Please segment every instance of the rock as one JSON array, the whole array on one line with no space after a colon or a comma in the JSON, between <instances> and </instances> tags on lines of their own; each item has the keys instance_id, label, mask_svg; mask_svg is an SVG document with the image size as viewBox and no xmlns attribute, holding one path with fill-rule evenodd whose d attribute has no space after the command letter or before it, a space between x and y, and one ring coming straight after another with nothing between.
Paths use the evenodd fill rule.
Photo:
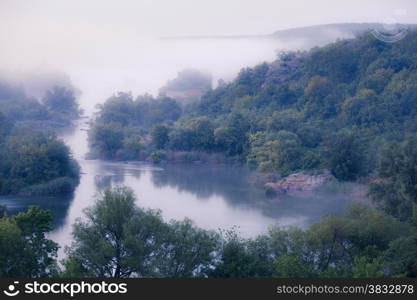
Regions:
<instances>
[{"instance_id":1,"label":"rock","mask_svg":"<svg viewBox=\"0 0 417 300\"><path fill-rule=\"evenodd\" d=\"M319 174L308 174L301 172L295 173L288 176L281 180L276 183L272 182L265 183L265 188L269 189L273 189L277 194L287 194L297 192L311 191L331 181L335 181L336 179L328 170L324 170Z\"/></svg>"}]
</instances>

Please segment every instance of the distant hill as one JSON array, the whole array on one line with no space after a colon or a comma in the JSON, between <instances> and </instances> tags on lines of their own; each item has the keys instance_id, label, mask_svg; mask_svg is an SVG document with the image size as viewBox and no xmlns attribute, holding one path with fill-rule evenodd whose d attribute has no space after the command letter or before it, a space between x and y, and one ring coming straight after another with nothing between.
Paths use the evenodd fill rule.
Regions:
<instances>
[{"instance_id":1,"label":"distant hill","mask_svg":"<svg viewBox=\"0 0 417 300\"><path fill-rule=\"evenodd\" d=\"M382 31L386 31L384 24L378 23L339 23L335 24L327 24L287 29L277 31L268 36L270 38L275 38L287 42L298 40L303 40L306 44L310 44L314 43L315 46L321 46L330 43L339 39L353 38L366 31L375 30ZM403 28L415 28L416 24L397 24Z\"/></svg>"}]
</instances>

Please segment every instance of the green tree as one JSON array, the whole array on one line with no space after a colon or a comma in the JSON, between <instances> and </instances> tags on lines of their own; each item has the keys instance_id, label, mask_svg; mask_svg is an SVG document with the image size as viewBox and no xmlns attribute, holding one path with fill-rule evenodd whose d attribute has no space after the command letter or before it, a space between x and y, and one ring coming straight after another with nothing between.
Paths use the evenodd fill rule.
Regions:
<instances>
[{"instance_id":1,"label":"green tree","mask_svg":"<svg viewBox=\"0 0 417 300\"><path fill-rule=\"evenodd\" d=\"M234 129L227 127L220 127L215 129L214 134L214 142L216 146L220 151L225 152L229 155L234 155L238 154L239 151L238 146L239 142L238 140L237 133Z\"/></svg>"},{"instance_id":2,"label":"green tree","mask_svg":"<svg viewBox=\"0 0 417 300\"><path fill-rule=\"evenodd\" d=\"M13 136L8 136L0 152L1 161L0 166L2 170L0 177L0 193L13 193L22 192L30 194L32 193L31 187L37 186L39 187L49 185L52 189L52 183L55 182L56 191L71 192L78 182L79 170L79 166L73 159L69 148L53 134L47 134L29 131L23 133L19 133ZM42 192L40 187L40 192L47 194L50 193L46 187ZM69 190L64 188L65 182L69 183Z\"/></svg>"},{"instance_id":3,"label":"green tree","mask_svg":"<svg viewBox=\"0 0 417 300\"><path fill-rule=\"evenodd\" d=\"M169 127L165 125L157 125L151 130L152 141L157 149L165 149L166 146L169 140Z\"/></svg>"},{"instance_id":4,"label":"green tree","mask_svg":"<svg viewBox=\"0 0 417 300\"><path fill-rule=\"evenodd\" d=\"M301 166L302 150L300 141L297 135L287 131L281 130L275 134L267 135L262 132L258 132L250 136L251 153L249 155L249 160L256 161L262 171L277 171L284 175L288 175L291 171L295 171Z\"/></svg>"},{"instance_id":5,"label":"green tree","mask_svg":"<svg viewBox=\"0 0 417 300\"><path fill-rule=\"evenodd\" d=\"M270 274L265 274L265 268L263 264L259 262L259 256L253 252L253 247L250 247L250 241L241 238L233 231L226 233L222 242L218 263L215 265L215 269L209 273L211 277L228 278L238 278L253 277L270 276Z\"/></svg>"},{"instance_id":6,"label":"green tree","mask_svg":"<svg viewBox=\"0 0 417 300\"><path fill-rule=\"evenodd\" d=\"M362 256L358 257L355 257L354 261L354 265L352 269L353 277L358 278L372 278L383 277L383 270L384 266L380 259L378 258L369 259L369 258Z\"/></svg>"},{"instance_id":7,"label":"green tree","mask_svg":"<svg viewBox=\"0 0 417 300\"><path fill-rule=\"evenodd\" d=\"M110 123L106 124L100 123L96 123L89 133L89 140L91 146L99 151L99 154L105 158L113 158L118 150L123 147L124 134L123 129L118 123Z\"/></svg>"},{"instance_id":8,"label":"green tree","mask_svg":"<svg viewBox=\"0 0 417 300\"><path fill-rule=\"evenodd\" d=\"M49 109L56 112L77 116L79 115L79 111L78 104L74 95L73 91L70 90L64 87L55 86L50 90L48 90L42 100L42 101L46 106Z\"/></svg>"},{"instance_id":9,"label":"green tree","mask_svg":"<svg viewBox=\"0 0 417 300\"><path fill-rule=\"evenodd\" d=\"M161 238L166 230L163 222L159 214L153 211L144 211L135 206L135 198L131 190L124 187L119 187L105 190L95 205L85 211L86 221L79 220L75 223L73 232L74 242L67 250L68 258L65 263L68 270L65 276L75 275L80 276L109 277L152 276L155 271L155 254L160 250ZM76 274L78 270L83 274Z\"/></svg>"},{"instance_id":10,"label":"green tree","mask_svg":"<svg viewBox=\"0 0 417 300\"><path fill-rule=\"evenodd\" d=\"M218 241L218 237L215 233L206 231L202 229L195 227L189 219L184 221L173 221L169 223L168 230L164 239L161 252L162 252L158 265L159 275L165 277L200 277L206 274L213 261L215 250L216 252Z\"/></svg>"},{"instance_id":11,"label":"green tree","mask_svg":"<svg viewBox=\"0 0 417 300\"><path fill-rule=\"evenodd\" d=\"M214 137L213 133L214 131L214 127L210 119L206 117L191 120L190 127L194 134L194 148L201 150L208 151L212 150L214 143Z\"/></svg>"},{"instance_id":12,"label":"green tree","mask_svg":"<svg viewBox=\"0 0 417 300\"><path fill-rule=\"evenodd\" d=\"M417 277L417 234L414 233L413 235L406 237L400 237L396 239L391 242L389 247L385 254L386 267L388 267L390 276L398 276Z\"/></svg>"},{"instance_id":13,"label":"green tree","mask_svg":"<svg viewBox=\"0 0 417 300\"><path fill-rule=\"evenodd\" d=\"M378 170L378 175L381 179L374 182L370 188L370 195L374 201L381 204L385 211L394 216L404 220L410 220L413 216L413 208L417 203L417 137L411 136L402 144L393 143L387 146L382 152Z\"/></svg>"},{"instance_id":14,"label":"green tree","mask_svg":"<svg viewBox=\"0 0 417 300\"><path fill-rule=\"evenodd\" d=\"M274 277L314 277L314 272L311 265L302 260L300 257L294 255L284 254L277 259L275 263L275 270Z\"/></svg>"},{"instance_id":15,"label":"green tree","mask_svg":"<svg viewBox=\"0 0 417 300\"><path fill-rule=\"evenodd\" d=\"M126 157L130 157L133 159L138 158L138 157L141 152L145 148L144 144L140 135L136 134L134 134L124 139L123 143L124 147L124 149L130 154Z\"/></svg>"},{"instance_id":16,"label":"green tree","mask_svg":"<svg viewBox=\"0 0 417 300\"><path fill-rule=\"evenodd\" d=\"M41 209L32 205L26 212L22 212L13 217L9 217L5 216L0 219L0 277L48 277L57 275L57 268L56 261L58 246L55 242L46 238L46 233L52 229L50 225L52 218L49 212Z\"/></svg>"},{"instance_id":17,"label":"green tree","mask_svg":"<svg viewBox=\"0 0 417 300\"><path fill-rule=\"evenodd\" d=\"M335 177L341 180L353 180L364 174L365 160L364 151L357 138L352 132L347 131L343 131L331 136L326 143L324 157L325 155L325 163Z\"/></svg>"}]
</instances>

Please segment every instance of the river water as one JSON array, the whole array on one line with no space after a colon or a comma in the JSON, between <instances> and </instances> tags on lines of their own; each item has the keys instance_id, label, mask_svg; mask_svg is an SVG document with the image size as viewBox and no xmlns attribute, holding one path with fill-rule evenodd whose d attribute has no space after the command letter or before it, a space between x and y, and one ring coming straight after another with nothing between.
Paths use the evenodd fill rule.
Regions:
<instances>
[{"instance_id":1,"label":"river water","mask_svg":"<svg viewBox=\"0 0 417 300\"><path fill-rule=\"evenodd\" d=\"M133 189L137 198L137 205L145 208L160 209L165 220L190 218L196 225L208 229L236 229L247 238L266 231L270 225L277 224L284 226L307 226L324 215L342 213L347 204L355 200L365 200L359 196L352 196L344 187L331 192L313 192L302 197L283 197L279 199L270 199L265 196L263 190L252 184L253 172L244 167L220 165L213 166L189 164L185 165L154 165L137 162L112 162L100 160L86 160L84 155L88 152L87 133L88 124L81 120L76 128L60 136L71 148L74 156L80 164L82 173L79 185L73 194L65 197L32 197L10 196L0 197L0 204L6 205L11 213L22 211L30 205L39 205L43 208L50 209L54 218L54 229L48 236L60 244L60 258L63 254L63 248L71 242L72 225L76 219L83 216L83 210L93 204L100 190L111 185L126 185Z\"/></svg>"}]
</instances>

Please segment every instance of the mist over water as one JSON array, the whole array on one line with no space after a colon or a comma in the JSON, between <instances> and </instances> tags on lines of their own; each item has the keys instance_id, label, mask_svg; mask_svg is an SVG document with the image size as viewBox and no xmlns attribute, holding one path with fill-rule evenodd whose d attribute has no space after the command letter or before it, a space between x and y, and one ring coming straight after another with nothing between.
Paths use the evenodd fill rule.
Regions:
<instances>
[{"instance_id":1,"label":"mist over water","mask_svg":"<svg viewBox=\"0 0 417 300\"><path fill-rule=\"evenodd\" d=\"M236 229L243 237L252 237L266 232L271 225L307 227L325 214L341 214L351 201L367 201L364 197L347 192L353 189L351 185L346 189L341 185L330 191L311 192L303 196L284 196L274 199L267 198L263 189L251 183L254 173L243 166L217 165L213 166L193 164L171 164L154 165L138 162L113 162L101 160L86 160L84 155L88 152L87 133L87 125L85 120L80 120L75 128L60 134L61 137L72 150L74 156L81 166L81 177L80 182L73 195L52 197L34 197L12 196L0 197L0 205L6 205L12 214L26 210L29 205L39 205L45 209L50 209L54 219L53 223L54 229L48 236L60 245L59 256L63 259L65 246L71 243L72 226L78 218L82 218L84 209L92 205L101 191L109 186L124 185L132 188L137 198L136 204L141 207L160 210L165 221L189 218L198 226L206 229L217 230Z\"/></svg>"},{"instance_id":2,"label":"mist over water","mask_svg":"<svg viewBox=\"0 0 417 300\"><path fill-rule=\"evenodd\" d=\"M6 205L11 214L26 210L29 205L39 205L43 208L51 210L54 229L48 236L60 245L59 257L63 259L65 246L71 243L72 226L78 218L82 218L84 209L92 205L101 191L109 186L124 185L132 188L137 198L136 204L141 207L160 210L166 222L172 219L179 220L189 218L198 226L206 229L217 230L221 229L226 230L235 228L243 237L252 237L266 232L270 225L307 227L325 214L341 214L347 205L353 201L365 201L364 197L347 193L353 188L344 189L342 185L331 191L313 192L303 196L284 196L274 199L267 198L263 189L251 184L254 173L243 166L218 165L174 164L153 165L139 162L114 162L99 160L86 160L85 155L88 151L86 119L81 119L75 128L60 134L61 137L72 150L74 156L81 166L81 176L80 183L72 195L51 197L7 196L0 197L0 205Z\"/></svg>"}]
</instances>

